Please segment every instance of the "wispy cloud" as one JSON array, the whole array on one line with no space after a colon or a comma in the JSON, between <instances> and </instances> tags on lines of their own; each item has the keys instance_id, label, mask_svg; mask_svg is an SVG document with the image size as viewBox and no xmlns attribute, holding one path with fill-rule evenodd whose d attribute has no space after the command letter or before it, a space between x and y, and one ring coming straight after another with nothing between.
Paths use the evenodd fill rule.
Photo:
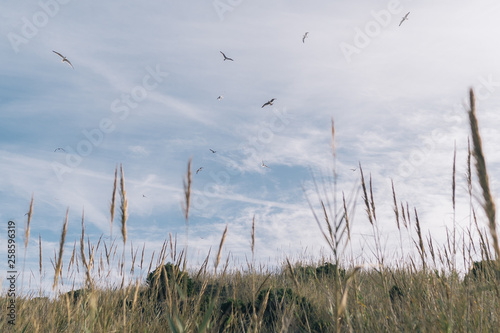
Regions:
<instances>
[{"instance_id":1,"label":"wispy cloud","mask_svg":"<svg viewBox=\"0 0 500 333\"><path fill-rule=\"evenodd\" d=\"M66 207L70 208L69 236L78 234L77 220L84 208L90 236L109 233L109 207L115 165L122 162L126 171L130 218L127 225L132 242L145 242L151 253L172 230L183 243L184 223L181 210L182 180L188 159L204 170L193 177L192 233L200 256L218 241L226 223L228 227L227 248L239 262L244 262L252 217L256 216L259 259L278 258L286 251L300 253L306 247L312 256L322 252L317 231L301 187L316 199L311 178L331 183L334 165L331 152L330 120L335 119L337 190L349 192L359 183L358 162L372 178L384 232L394 232L390 178L394 179L400 199L419 209L423 229L432 231L439 240L443 228L449 224L449 189L452 149L457 142L457 170L463 172L468 133L463 102L469 85L477 89L478 113L488 163L499 164L500 156L496 151L500 78L497 63L500 53L495 41L499 5L489 0L475 5L462 0L455 4L400 1L400 8L383 27L373 14L388 10L388 2L327 3L305 4L301 1L242 2L220 16L210 1L195 7L186 3L161 2L84 4L70 0L27 40L14 52L6 33L22 34L22 28L42 9L39 4L13 3L6 6L0 25L5 40L0 49L6 56L0 71L5 80L0 81L0 166L1 218L22 221L33 192L36 201L32 233L41 232L49 256L57 245L58 232ZM347 62L339 45L353 42L357 35L376 23L380 25L367 44ZM353 226L358 234L365 234L364 208L359 206ZM51 52L57 50L72 60L74 71ZM358 251L371 240L360 236L352 244ZM494 192L500 189L495 171L490 174ZM409 20L397 27L402 15L411 10ZM270 98L277 99L272 107L260 108ZM235 61L223 61L220 50ZM467 220L468 212L463 211L460 222ZM305 44L301 39L306 30L309 34ZM155 82L153 72L162 73ZM59 146L67 151L54 152Z\"/></svg>"}]
</instances>

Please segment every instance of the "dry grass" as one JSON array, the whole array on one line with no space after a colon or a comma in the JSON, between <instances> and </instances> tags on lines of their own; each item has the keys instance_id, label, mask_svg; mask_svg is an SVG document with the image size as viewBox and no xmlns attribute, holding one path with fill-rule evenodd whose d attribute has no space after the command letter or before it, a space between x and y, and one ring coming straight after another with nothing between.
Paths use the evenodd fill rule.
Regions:
<instances>
[{"instance_id":1,"label":"dry grass","mask_svg":"<svg viewBox=\"0 0 500 333\"><path fill-rule=\"evenodd\" d=\"M110 234L112 237L112 230L114 217L115 211L116 196L117 186L117 177L118 167L115 168L114 182L110 207Z\"/></svg>"},{"instance_id":2,"label":"dry grass","mask_svg":"<svg viewBox=\"0 0 500 333\"><path fill-rule=\"evenodd\" d=\"M229 270L230 254L224 262L222 250L228 239L228 226L224 229L215 258L211 260L210 250L199 270L192 272L185 269L187 248L177 250L177 237L171 235L149 258L145 258L145 246L135 246L130 242L130 251L125 251L126 241L127 202L122 165L119 189L123 244L115 244L114 240L85 243L84 213L81 222L80 251L74 246L68 266L63 269L63 251L66 238L69 210L66 214L57 255L54 260L54 289L65 281L73 281L75 291L51 299L26 295L17 298L17 321L15 327L9 326L4 318L0 317L0 331L53 332L87 331L96 332L381 332L496 332L500 326L500 272L490 259L498 256L495 223L495 206L490 192L475 113L474 97L471 90L471 109L472 147L469 151L467 163L467 190L470 200L471 221L468 229L447 231L447 244L437 244L422 232L417 210L407 203L399 202L394 183L391 196L387 198L393 209L402 249L404 235L413 248L401 253L401 262L386 264L379 228L374 191L375 183L365 177L363 170L359 165L361 194L374 241L367 257L376 258L376 264L368 264L368 258L348 258L345 250L351 241L353 214L348 212L353 203L342 195L342 208L332 210L326 194L321 197L315 182L319 200L315 204L307 198L318 227L332 254L317 262L286 258L279 270L255 267L254 256L256 249L256 222L254 216L249 237L252 260L247 270ZM489 231L485 232L481 221L474 210L471 162L472 155L476 162L476 171L481 188ZM144 283L146 277L131 274L127 281L124 266L137 266L139 250L141 252L140 267L149 267L151 284ZM184 183L184 215L187 229L191 196L191 162ZM462 252L465 265L474 269L464 277L458 274L454 261L455 251ZM455 207L456 158L454 154L452 176L452 202ZM118 170L115 168L115 182L111 207L111 221L113 221ZM39 236L39 273L41 282L43 273L41 236ZM108 282L111 274L118 274L123 281L119 287ZM0 306L5 309L10 299L0 296ZM119 247L123 247L123 255L116 255ZM79 290L76 281L85 281ZM335 131L332 124L332 146Z\"/></svg>"},{"instance_id":3,"label":"dry grass","mask_svg":"<svg viewBox=\"0 0 500 333\"><path fill-rule=\"evenodd\" d=\"M30 203L29 212L28 210L27 216L28 216L26 225L25 230L25 251L27 247L29 242L30 231L30 227L33 211L33 209L34 195L32 195Z\"/></svg>"},{"instance_id":4,"label":"dry grass","mask_svg":"<svg viewBox=\"0 0 500 333\"><path fill-rule=\"evenodd\" d=\"M476 171L481 188L484 201L483 202L483 207L489 222L489 228L497 261L500 261L500 247L496 230L496 211L495 204L490 191L489 182L485 159L482 148L482 144L476 116L474 91L471 88L470 93L470 101L469 120L471 128L471 133L473 145L473 154L476 164L475 162Z\"/></svg>"},{"instance_id":5,"label":"dry grass","mask_svg":"<svg viewBox=\"0 0 500 333\"><path fill-rule=\"evenodd\" d=\"M93 285L91 275L91 264L86 260L85 251L85 237L84 216L84 212L82 212L82 219L81 223L82 229L82 234L80 240L80 253L82 264L84 265L86 277L85 285L92 289Z\"/></svg>"},{"instance_id":6,"label":"dry grass","mask_svg":"<svg viewBox=\"0 0 500 333\"><path fill-rule=\"evenodd\" d=\"M128 202L126 197L125 184L124 174L122 165L120 165L121 178L120 179L120 190L121 202L120 207L121 217L120 222L121 220L121 232L124 245L125 245L127 239L127 235L126 222L128 217L127 210L128 206Z\"/></svg>"},{"instance_id":7,"label":"dry grass","mask_svg":"<svg viewBox=\"0 0 500 333\"><path fill-rule=\"evenodd\" d=\"M227 224L226 226L220 241L218 252L216 258L216 259L214 266L216 276L217 274L217 269L220 262L221 257L222 253L222 248L224 244L226 237L228 228Z\"/></svg>"},{"instance_id":8,"label":"dry grass","mask_svg":"<svg viewBox=\"0 0 500 333\"><path fill-rule=\"evenodd\" d=\"M54 281L53 285L53 289L55 289L58 283L58 280L60 275L62 271L62 260L63 256L65 239L67 231L68 222L69 208L68 208L66 213L65 220L63 226L59 247L59 254L57 258L57 263L55 267Z\"/></svg>"}]
</instances>

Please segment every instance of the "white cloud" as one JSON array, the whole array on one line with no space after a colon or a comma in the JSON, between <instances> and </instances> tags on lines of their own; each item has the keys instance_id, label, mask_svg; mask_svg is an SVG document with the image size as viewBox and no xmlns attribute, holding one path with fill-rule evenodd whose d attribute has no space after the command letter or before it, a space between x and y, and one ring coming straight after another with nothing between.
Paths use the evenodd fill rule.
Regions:
<instances>
[{"instance_id":1,"label":"white cloud","mask_svg":"<svg viewBox=\"0 0 500 333\"><path fill-rule=\"evenodd\" d=\"M189 158L193 159L192 169L205 168L193 178L192 234L205 236L194 241L200 261L210 246L217 245L226 223L230 226L227 248L241 264L249 254L249 226L256 215L259 260L282 258L293 252L299 256L306 247L312 257L326 249L302 193L302 184L308 193L314 192L309 169L320 180L332 178L331 119L335 121L337 188L347 193L359 185L358 163L362 165L366 177L372 176L379 220L390 245L397 243L389 179L394 178L398 198L417 208L426 235L429 229L438 242L446 238L442 228L450 225L451 169L453 146L457 142L457 168L463 176L469 123L461 102L467 102L467 88L474 86L478 97L478 116L494 194L499 193L497 165L500 158L496 150L500 72L496 69L500 49L496 45L498 4L487 0L472 4L465 1L434 3L403 2L401 12L411 11L410 19L398 28L399 14L395 14L390 23L347 63L339 47L342 42L352 42L357 28L363 29L373 18L372 12L386 9L388 2L328 3L305 4L301 1L244 2L220 18L210 2L197 6L172 1L116 4L108 3L85 5L71 1L15 53L7 41L0 47L7 57L0 70L7 79L0 83L2 112L0 116L0 162L2 202L1 217L22 222L33 192L35 199L34 232L41 232L49 247L56 247L66 207L70 208L71 232L78 234L82 209L92 236L109 231L109 210L115 165L123 162L130 213L128 225L134 244L143 240L151 253L170 232L178 232L181 243L184 226L181 207L183 196L182 182ZM67 154L53 152L58 147L78 151L104 118L111 120L115 128L102 136L102 141L65 174L61 183L52 168L54 162L68 166ZM113 101L122 101L143 85L148 69L158 66L168 75L140 101L131 100L127 116L112 110ZM30 17L41 8L14 3L7 6L1 30L21 32L24 17ZM354 253L372 241L364 235L371 231L359 196L352 230L359 237L353 241ZM468 203L462 179L457 194L461 201L456 220L463 228L468 222ZM64 66L51 50L68 55L76 69ZM277 98L274 107L260 108L270 98ZM223 61L219 51L226 52L235 62ZM304 44L301 39L306 30L310 35ZM271 169L260 167L262 159Z\"/></svg>"}]
</instances>

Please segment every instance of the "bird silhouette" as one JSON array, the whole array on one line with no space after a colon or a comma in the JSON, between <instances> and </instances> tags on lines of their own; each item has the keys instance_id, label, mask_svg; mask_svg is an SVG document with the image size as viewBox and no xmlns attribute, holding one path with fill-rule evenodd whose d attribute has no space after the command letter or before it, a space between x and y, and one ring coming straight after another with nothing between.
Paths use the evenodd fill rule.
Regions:
<instances>
[{"instance_id":1,"label":"bird silhouette","mask_svg":"<svg viewBox=\"0 0 500 333\"><path fill-rule=\"evenodd\" d=\"M62 58L62 62L66 62L74 69L73 65L71 63L67 58L68 57L63 56L61 53L54 51L52 51L61 57Z\"/></svg>"},{"instance_id":2,"label":"bird silhouette","mask_svg":"<svg viewBox=\"0 0 500 333\"><path fill-rule=\"evenodd\" d=\"M66 152L63 148L57 148L53 151L55 152L59 151Z\"/></svg>"},{"instance_id":3,"label":"bird silhouette","mask_svg":"<svg viewBox=\"0 0 500 333\"><path fill-rule=\"evenodd\" d=\"M305 32L305 34L304 34L302 39L303 43L305 43L305 39L308 37L308 33L310 32Z\"/></svg>"},{"instance_id":4,"label":"bird silhouette","mask_svg":"<svg viewBox=\"0 0 500 333\"><path fill-rule=\"evenodd\" d=\"M224 98L221 94L220 96L217 97L217 100L220 101Z\"/></svg>"},{"instance_id":5,"label":"bird silhouette","mask_svg":"<svg viewBox=\"0 0 500 333\"><path fill-rule=\"evenodd\" d=\"M233 59L228 57L221 51L219 52L223 55L224 59L222 60L227 61L225 60L235 61Z\"/></svg>"},{"instance_id":6,"label":"bird silhouette","mask_svg":"<svg viewBox=\"0 0 500 333\"><path fill-rule=\"evenodd\" d=\"M201 168L197 169L196 174L198 174L201 170L202 172L203 167L199 167Z\"/></svg>"},{"instance_id":7,"label":"bird silhouette","mask_svg":"<svg viewBox=\"0 0 500 333\"><path fill-rule=\"evenodd\" d=\"M213 153L216 153L216 151L212 149L208 149Z\"/></svg>"},{"instance_id":8,"label":"bird silhouette","mask_svg":"<svg viewBox=\"0 0 500 333\"><path fill-rule=\"evenodd\" d=\"M273 105L273 103L275 99L276 98L274 98L270 100L264 104L263 104L261 108L263 108L268 105Z\"/></svg>"},{"instance_id":9,"label":"bird silhouette","mask_svg":"<svg viewBox=\"0 0 500 333\"><path fill-rule=\"evenodd\" d=\"M262 159L262 163L261 166L264 167L269 168L264 162Z\"/></svg>"},{"instance_id":10,"label":"bird silhouette","mask_svg":"<svg viewBox=\"0 0 500 333\"><path fill-rule=\"evenodd\" d=\"M408 18L408 17L410 13L409 11L402 19L399 24L400 27L404 21L409 19Z\"/></svg>"}]
</instances>

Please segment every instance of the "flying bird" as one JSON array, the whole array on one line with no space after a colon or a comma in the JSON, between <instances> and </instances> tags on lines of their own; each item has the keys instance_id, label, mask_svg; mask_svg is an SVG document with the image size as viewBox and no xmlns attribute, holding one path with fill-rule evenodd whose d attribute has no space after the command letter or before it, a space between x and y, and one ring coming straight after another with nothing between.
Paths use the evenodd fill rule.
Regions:
<instances>
[{"instance_id":1,"label":"flying bird","mask_svg":"<svg viewBox=\"0 0 500 333\"><path fill-rule=\"evenodd\" d=\"M220 96L217 97L217 100L220 101L224 98L221 94Z\"/></svg>"},{"instance_id":2,"label":"flying bird","mask_svg":"<svg viewBox=\"0 0 500 333\"><path fill-rule=\"evenodd\" d=\"M305 43L305 39L308 37L308 33L310 32L305 32L305 34L304 34L302 39L303 43Z\"/></svg>"},{"instance_id":3,"label":"flying bird","mask_svg":"<svg viewBox=\"0 0 500 333\"><path fill-rule=\"evenodd\" d=\"M197 175L201 170L202 172L203 167L200 167L196 172Z\"/></svg>"},{"instance_id":4,"label":"flying bird","mask_svg":"<svg viewBox=\"0 0 500 333\"><path fill-rule=\"evenodd\" d=\"M275 99L276 98L274 98L270 100L264 104L263 105L261 108L263 108L268 105L273 105L273 103Z\"/></svg>"},{"instance_id":5,"label":"flying bird","mask_svg":"<svg viewBox=\"0 0 500 333\"><path fill-rule=\"evenodd\" d=\"M350 170L354 172L355 170L356 172L356 168L351 168Z\"/></svg>"},{"instance_id":6,"label":"flying bird","mask_svg":"<svg viewBox=\"0 0 500 333\"><path fill-rule=\"evenodd\" d=\"M402 19L400 22L399 26L401 26L402 23L406 20L408 20L408 17L410 13L409 11Z\"/></svg>"},{"instance_id":7,"label":"flying bird","mask_svg":"<svg viewBox=\"0 0 500 333\"><path fill-rule=\"evenodd\" d=\"M269 168L264 162L262 159L262 163L261 166L264 167Z\"/></svg>"},{"instance_id":8,"label":"flying bird","mask_svg":"<svg viewBox=\"0 0 500 333\"><path fill-rule=\"evenodd\" d=\"M212 149L208 149L213 153L216 153L216 151Z\"/></svg>"},{"instance_id":9,"label":"flying bird","mask_svg":"<svg viewBox=\"0 0 500 333\"><path fill-rule=\"evenodd\" d=\"M221 51L219 52L223 55L224 59L222 60L227 61L225 60L235 61L233 59L228 57Z\"/></svg>"},{"instance_id":10,"label":"flying bird","mask_svg":"<svg viewBox=\"0 0 500 333\"><path fill-rule=\"evenodd\" d=\"M57 148L53 151L55 152L59 151L66 152L63 148Z\"/></svg>"},{"instance_id":11,"label":"flying bird","mask_svg":"<svg viewBox=\"0 0 500 333\"><path fill-rule=\"evenodd\" d=\"M64 56L58 52L54 51L52 51L61 57L62 58L62 62L66 62L74 69L73 65L71 63L67 58L67 57Z\"/></svg>"}]
</instances>

